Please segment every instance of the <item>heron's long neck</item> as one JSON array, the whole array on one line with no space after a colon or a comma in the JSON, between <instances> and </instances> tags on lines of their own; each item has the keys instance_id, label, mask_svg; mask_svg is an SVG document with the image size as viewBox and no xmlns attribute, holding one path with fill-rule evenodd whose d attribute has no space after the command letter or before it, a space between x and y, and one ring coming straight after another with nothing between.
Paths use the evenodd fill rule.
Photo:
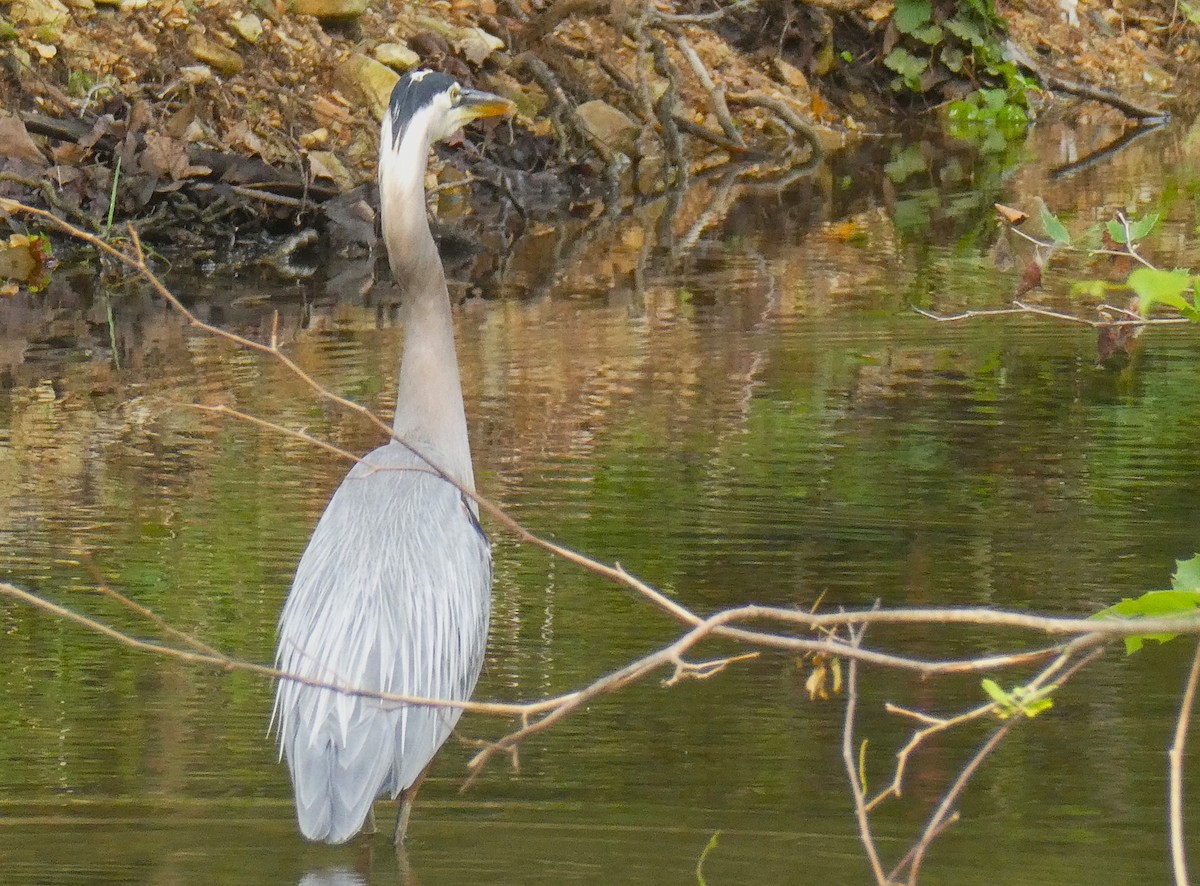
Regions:
<instances>
[{"instance_id":1,"label":"heron's long neck","mask_svg":"<svg viewBox=\"0 0 1200 886\"><path fill-rule=\"evenodd\" d=\"M442 264L426 218L424 184L428 150L426 134L408 127L397 150L382 154L380 184L382 227L391 268L401 288L404 340L393 429L395 435L410 443L471 490L474 486L466 422L456 353L451 310Z\"/></svg>"}]
</instances>

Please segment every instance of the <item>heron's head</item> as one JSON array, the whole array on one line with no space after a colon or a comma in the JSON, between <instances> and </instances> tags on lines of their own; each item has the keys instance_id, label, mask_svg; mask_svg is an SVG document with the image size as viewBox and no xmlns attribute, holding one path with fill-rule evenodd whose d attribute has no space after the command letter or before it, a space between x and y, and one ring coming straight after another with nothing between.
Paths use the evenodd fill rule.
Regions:
<instances>
[{"instance_id":1,"label":"heron's head","mask_svg":"<svg viewBox=\"0 0 1200 886\"><path fill-rule=\"evenodd\" d=\"M427 150L429 146L450 136L466 124L476 119L504 115L514 108L513 103L499 96L463 86L446 74L428 70L417 70L404 75L394 87L382 129L383 143L380 151L397 153L410 137L421 140L421 150Z\"/></svg>"}]
</instances>

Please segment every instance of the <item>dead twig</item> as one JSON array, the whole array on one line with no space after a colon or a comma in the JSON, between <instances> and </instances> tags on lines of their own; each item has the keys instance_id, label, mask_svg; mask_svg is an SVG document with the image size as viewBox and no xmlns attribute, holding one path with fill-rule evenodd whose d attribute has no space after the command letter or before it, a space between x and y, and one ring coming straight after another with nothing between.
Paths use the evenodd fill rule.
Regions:
<instances>
[{"instance_id":1,"label":"dead twig","mask_svg":"<svg viewBox=\"0 0 1200 886\"><path fill-rule=\"evenodd\" d=\"M903 781L908 761L912 755L930 736L985 716L993 712L996 706L991 702L952 717L942 718L906 709L888 702L885 707L889 713L905 716L926 724L925 728L916 730L905 745L897 753L897 762L891 784L873 797L866 805L866 810L871 811L878 807L888 796L901 797Z\"/></svg>"},{"instance_id":2,"label":"dead twig","mask_svg":"<svg viewBox=\"0 0 1200 886\"><path fill-rule=\"evenodd\" d=\"M382 692L338 683L311 679L252 662L234 658L214 650L210 652L200 650L208 647L190 636L186 641L194 650L181 649L161 643L137 638L100 621L89 617L6 582L0 582L0 593L85 628L130 649L175 659L190 664L209 667L228 672L241 671L273 679L286 679L317 688L328 689L347 695L372 699L388 703L452 708L508 716L527 716L560 706L571 694L527 704L456 701ZM121 604L143 615L156 624L163 624L160 617L124 597ZM118 598L122 596L108 587L103 593L107 596ZM176 637L182 633L172 627L169 632Z\"/></svg>"},{"instance_id":3,"label":"dead twig","mask_svg":"<svg viewBox=\"0 0 1200 886\"><path fill-rule=\"evenodd\" d=\"M972 309L953 314L941 314L913 305L914 312L937 322L955 322L986 317L1009 315L1024 315L1039 316L1087 326L1094 328L1103 328L1127 326L1178 325L1193 322L1184 317L1145 318L1121 320L1096 320L1043 308L1018 301L1013 303L1013 307L990 309ZM1105 304L1102 308L1111 308Z\"/></svg>"},{"instance_id":4,"label":"dead twig","mask_svg":"<svg viewBox=\"0 0 1200 886\"><path fill-rule=\"evenodd\" d=\"M1169 823L1172 866L1176 886L1190 886L1187 871L1183 823L1183 761L1189 723L1200 677L1200 645L1197 645L1181 702L1172 744L1168 752L1169 766Z\"/></svg>"},{"instance_id":5,"label":"dead twig","mask_svg":"<svg viewBox=\"0 0 1200 886\"><path fill-rule=\"evenodd\" d=\"M790 106L780 99L756 93L727 94L728 101L741 106L761 107L770 111L783 122L790 131L810 146L811 156L805 165L815 165L824 157L824 151L815 128Z\"/></svg>"},{"instance_id":6,"label":"dead twig","mask_svg":"<svg viewBox=\"0 0 1200 886\"><path fill-rule=\"evenodd\" d=\"M960 772L931 816L919 840L889 875L889 880L898 880L901 871L907 864L909 871L908 886L916 886L921 865L929 846L956 818L953 807L986 758L1019 723L1027 718L1015 714L1004 721L980 747ZM1067 666L1075 655L1086 648L1087 638L1079 638L1026 685L1032 690L1047 686L1056 675L1063 672L1056 682L1060 687L1103 653L1101 649L1091 649L1069 667Z\"/></svg>"},{"instance_id":7,"label":"dead twig","mask_svg":"<svg viewBox=\"0 0 1200 886\"><path fill-rule=\"evenodd\" d=\"M846 703L842 741L842 757L851 790L860 837L877 886L888 886L888 880L881 863L870 826L869 807L864 801L866 786L854 748L854 725L858 696L857 670L858 662L852 659L848 663L846 685ZM863 626L850 632L850 643L855 648L859 648L867 627Z\"/></svg>"}]
</instances>

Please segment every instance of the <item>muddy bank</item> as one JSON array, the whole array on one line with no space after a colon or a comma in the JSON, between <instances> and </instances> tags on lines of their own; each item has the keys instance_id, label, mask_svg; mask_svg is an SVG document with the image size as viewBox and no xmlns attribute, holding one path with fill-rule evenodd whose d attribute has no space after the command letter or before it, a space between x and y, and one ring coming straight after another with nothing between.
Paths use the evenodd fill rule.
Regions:
<instances>
[{"instance_id":1,"label":"muddy bank","mask_svg":"<svg viewBox=\"0 0 1200 886\"><path fill-rule=\"evenodd\" d=\"M287 238L314 229L339 252L369 249L374 240L373 179L379 117L398 72L416 65L433 67L512 98L520 109L514 120L471 132L463 145L442 150L435 167L441 209L455 222L484 200L537 220L588 213L667 188L723 163L755 164L770 171L814 165L823 152L921 118L935 122L950 113L977 114L985 130L1017 121L1013 136L1057 93L1128 121L1165 114L1197 61L1196 25L1143 3L1114 8L1073 1L1035 2L1010 11L979 2L823 0L819 5L788 2L661 3L513 0L459 0L441 4L281 2L138 0L112 5L86 0L18 0L0 4L0 195L38 204L91 231L133 224L147 242L202 251L252 236Z\"/></svg>"}]
</instances>

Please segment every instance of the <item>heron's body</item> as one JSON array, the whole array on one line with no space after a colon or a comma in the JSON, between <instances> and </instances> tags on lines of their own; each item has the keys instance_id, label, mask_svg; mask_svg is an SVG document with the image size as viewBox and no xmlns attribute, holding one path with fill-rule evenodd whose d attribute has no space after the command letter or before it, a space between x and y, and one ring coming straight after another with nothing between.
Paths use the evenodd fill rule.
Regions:
<instances>
[{"instance_id":1,"label":"heron's body","mask_svg":"<svg viewBox=\"0 0 1200 886\"><path fill-rule=\"evenodd\" d=\"M483 663L490 610L491 548L476 519L476 507L454 483L472 491L473 477L448 296L442 268L426 221L423 182L429 145L472 118L501 111L507 106L497 97L465 90L443 75L415 71L398 84L383 126L380 168L381 218L392 269L402 289L405 336L392 441L372 452L351 470L326 507L301 560L280 619L277 667L300 678L364 690L455 701L469 699ZM275 700L281 749L291 771L300 828L307 838L339 844L360 831L378 795L404 796L395 839L402 839L412 793L462 713L460 708L401 705L282 679Z\"/></svg>"}]
</instances>

